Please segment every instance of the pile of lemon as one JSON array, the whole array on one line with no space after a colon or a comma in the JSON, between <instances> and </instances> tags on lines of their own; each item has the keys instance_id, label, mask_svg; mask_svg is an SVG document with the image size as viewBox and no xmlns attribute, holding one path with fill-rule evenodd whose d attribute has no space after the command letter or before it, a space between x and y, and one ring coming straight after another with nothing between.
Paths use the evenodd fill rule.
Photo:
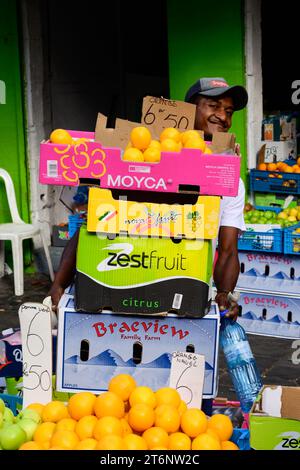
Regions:
<instances>
[{"instance_id":1,"label":"pile of lemon","mask_svg":"<svg viewBox=\"0 0 300 470\"><path fill-rule=\"evenodd\" d=\"M198 149L207 154L212 154L211 150L207 147L206 143L197 130L189 130L182 132L175 128L165 128L161 133L158 140L152 139L151 133L147 127L139 126L132 129L130 136L130 141L126 148L123 156L123 160L128 161L156 163L160 161L161 155L161 151L170 152L180 152L182 148Z\"/></svg>"},{"instance_id":2,"label":"pile of lemon","mask_svg":"<svg viewBox=\"0 0 300 470\"><path fill-rule=\"evenodd\" d=\"M59 401L52 401L44 406L37 403L27 406L39 413L42 421L37 428L33 436L33 440L23 444L19 450L239 450L235 444L230 441L233 431L232 423L228 416L221 414L216 414L209 418L199 409L187 407L176 390L168 387L162 388L155 392L147 386L138 386L132 376L125 374L119 374L110 380L108 391L97 396L90 392L80 392L73 395L67 404Z\"/></svg>"}]
</instances>

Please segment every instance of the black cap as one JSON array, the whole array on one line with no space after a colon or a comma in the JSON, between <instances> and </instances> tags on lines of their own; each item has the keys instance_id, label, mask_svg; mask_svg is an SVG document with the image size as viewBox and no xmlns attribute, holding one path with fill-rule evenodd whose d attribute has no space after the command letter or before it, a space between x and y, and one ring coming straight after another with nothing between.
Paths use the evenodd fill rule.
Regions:
<instances>
[{"instance_id":1,"label":"black cap","mask_svg":"<svg viewBox=\"0 0 300 470\"><path fill-rule=\"evenodd\" d=\"M192 102L196 95L207 97L218 97L224 95L230 96L233 100L234 110L240 110L244 108L247 104L248 100L248 94L246 90L243 86L238 85L234 86L229 86L225 79L220 77L214 78L202 78L200 79L190 87L186 94L185 99L186 102Z\"/></svg>"}]
</instances>

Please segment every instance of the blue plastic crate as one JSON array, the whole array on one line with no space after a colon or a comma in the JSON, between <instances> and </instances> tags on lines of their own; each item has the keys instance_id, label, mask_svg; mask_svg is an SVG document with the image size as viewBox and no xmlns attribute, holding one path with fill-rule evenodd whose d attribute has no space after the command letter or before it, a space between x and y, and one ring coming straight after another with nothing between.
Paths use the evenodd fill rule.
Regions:
<instances>
[{"instance_id":1,"label":"blue plastic crate","mask_svg":"<svg viewBox=\"0 0 300 470\"><path fill-rule=\"evenodd\" d=\"M285 254L298 255L300 255L300 233L294 233L296 229L300 228L300 223L298 224L284 229L283 242L283 249Z\"/></svg>"},{"instance_id":2,"label":"blue plastic crate","mask_svg":"<svg viewBox=\"0 0 300 470\"><path fill-rule=\"evenodd\" d=\"M265 206L255 206L256 211L257 210L266 211L272 211L277 213L278 214L283 211L283 208L281 207Z\"/></svg>"},{"instance_id":3,"label":"blue plastic crate","mask_svg":"<svg viewBox=\"0 0 300 470\"><path fill-rule=\"evenodd\" d=\"M78 229L85 221L85 219L78 214L73 214L75 215L71 215L68 217L69 225L69 237L72 238L72 237Z\"/></svg>"},{"instance_id":4,"label":"blue plastic crate","mask_svg":"<svg viewBox=\"0 0 300 470\"><path fill-rule=\"evenodd\" d=\"M274 229L267 232L249 231L244 232L238 239L238 249L242 251L261 251L269 253L272 252L279 253L283 253L283 231L280 229Z\"/></svg>"},{"instance_id":5,"label":"blue plastic crate","mask_svg":"<svg viewBox=\"0 0 300 470\"><path fill-rule=\"evenodd\" d=\"M284 173L280 172L264 171L252 169L250 172L250 187L251 191L266 192L282 193L289 194L300 194L300 174L294 173ZM280 178L276 177L280 174Z\"/></svg>"},{"instance_id":6,"label":"blue plastic crate","mask_svg":"<svg viewBox=\"0 0 300 470\"><path fill-rule=\"evenodd\" d=\"M4 401L5 405L14 413L15 416L17 414L18 410L22 408L22 401L23 403L22 397L17 396L19 395L0 394L0 398Z\"/></svg>"}]
</instances>

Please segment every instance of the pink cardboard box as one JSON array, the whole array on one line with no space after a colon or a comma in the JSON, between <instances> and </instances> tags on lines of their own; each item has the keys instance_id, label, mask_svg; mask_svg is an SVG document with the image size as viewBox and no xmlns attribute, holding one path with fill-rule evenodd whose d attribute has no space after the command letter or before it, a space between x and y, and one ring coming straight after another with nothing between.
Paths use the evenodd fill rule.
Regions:
<instances>
[{"instance_id":1,"label":"pink cardboard box","mask_svg":"<svg viewBox=\"0 0 300 470\"><path fill-rule=\"evenodd\" d=\"M118 148L105 148L98 142L83 142L73 145L53 144L49 142L42 142L40 148L40 183L69 186L76 186L87 181L81 179L95 179L95 184L103 188L114 189L126 189L176 193L182 191L191 191L203 195L228 196L236 196L238 192L240 169L240 157L235 155L222 154L203 154L199 149L183 149L179 152L161 152L161 159L159 163L130 162L122 160L122 151ZM80 137L94 138L94 133L69 131L73 138Z\"/></svg>"}]
</instances>

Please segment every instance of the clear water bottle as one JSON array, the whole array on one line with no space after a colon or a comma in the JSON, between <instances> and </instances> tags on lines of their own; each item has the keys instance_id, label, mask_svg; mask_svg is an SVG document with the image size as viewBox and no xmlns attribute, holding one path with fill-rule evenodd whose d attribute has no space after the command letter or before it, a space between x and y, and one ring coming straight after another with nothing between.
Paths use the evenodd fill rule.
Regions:
<instances>
[{"instance_id":1,"label":"clear water bottle","mask_svg":"<svg viewBox=\"0 0 300 470\"><path fill-rule=\"evenodd\" d=\"M227 318L222 318L220 330L220 344L225 356L229 372L238 398L241 404L241 408L243 412L248 413L262 386L262 381L245 332L241 325L234 321Z\"/></svg>"}]
</instances>

